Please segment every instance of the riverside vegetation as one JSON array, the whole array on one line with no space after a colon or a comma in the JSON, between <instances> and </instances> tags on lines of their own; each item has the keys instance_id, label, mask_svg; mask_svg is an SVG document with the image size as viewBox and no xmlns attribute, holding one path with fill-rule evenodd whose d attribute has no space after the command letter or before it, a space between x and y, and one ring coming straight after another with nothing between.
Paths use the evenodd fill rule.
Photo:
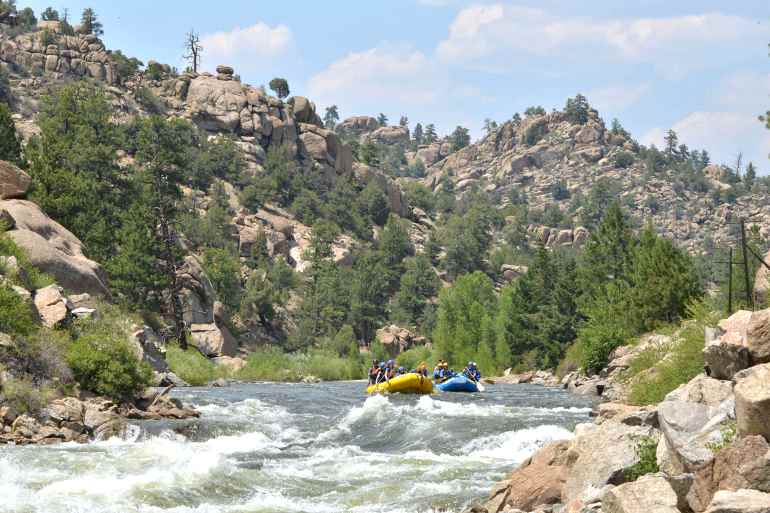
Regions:
<instances>
[{"instance_id":1,"label":"riverside vegetation","mask_svg":"<svg viewBox=\"0 0 770 513\"><path fill-rule=\"evenodd\" d=\"M21 25L3 28L2 38L8 43L1 80L5 105L0 105L0 159L15 164L32 183L0 202L10 213L0 253L15 260L18 269L2 268L0 331L9 336L15 364L6 366L6 398L39 395L28 403L43 405L53 395L71 393L74 386L124 400L158 379L125 340L135 327L147 326L158 338L172 372L193 385L225 377L248 380L350 379L363 377L368 358L396 357L406 368L440 357L459 367L474 359L487 374L543 368L597 372L605 366L613 350L648 331L675 324L701 310L721 308L725 298L704 301L704 291L724 278L708 261L715 241L700 236L680 246L662 212L685 218L686 205L663 205L655 192L640 201L619 193L628 180L688 188L714 211L766 192L769 183L750 168L711 165L707 152L688 149L670 131L665 149L641 147L615 119L609 129L581 94L567 100L563 111L550 113L535 107L500 124L489 122L487 136L473 144L462 126L442 139L431 124L389 126L385 116L340 119L335 106L321 119L310 100L290 94L285 79L270 81L279 98L241 82L231 67L219 65L216 76L140 60L103 48L92 10L77 31L51 10L39 28L28 10ZM34 228L10 210L17 198L27 198L75 237L99 284L101 318L40 326L29 298L54 281L71 288L52 268L47 276L39 254L17 234ZM652 402L691 377L699 362L682 343L678 362L638 385L635 402ZM495 188L467 176L469 154L495 171ZM383 338L383 326L402 325L414 336L402 345ZM540 184L559 158L570 163L562 181ZM536 173L531 188L512 186L511 175ZM50 49L51 65L37 66L34 56ZM761 252L765 243L758 229L751 230L752 244ZM591 186L571 181L574 173L596 178ZM681 340L696 339L688 334L694 322L681 325ZM81 67L72 52L95 65ZM2 9L18 10L13 3L2 2ZM57 350L41 348L55 339ZM28 121L38 130L19 130ZM431 346L411 342L430 339ZM14 123L14 111L25 123Z\"/></svg>"}]
</instances>

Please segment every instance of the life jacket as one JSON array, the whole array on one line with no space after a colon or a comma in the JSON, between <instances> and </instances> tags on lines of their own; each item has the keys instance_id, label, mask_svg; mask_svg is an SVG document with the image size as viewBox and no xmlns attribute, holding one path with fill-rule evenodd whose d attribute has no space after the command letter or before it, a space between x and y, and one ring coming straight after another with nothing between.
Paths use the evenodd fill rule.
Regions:
<instances>
[{"instance_id":1,"label":"life jacket","mask_svg":"<svg viewBox=\"0 0 770 513\"><path fill-rule=\"evenodd\" d=\"M369 370L369 383L371 384L375 384L380 373L381 369L378 367L371 367Z\"/></svg>"}]
</instances>

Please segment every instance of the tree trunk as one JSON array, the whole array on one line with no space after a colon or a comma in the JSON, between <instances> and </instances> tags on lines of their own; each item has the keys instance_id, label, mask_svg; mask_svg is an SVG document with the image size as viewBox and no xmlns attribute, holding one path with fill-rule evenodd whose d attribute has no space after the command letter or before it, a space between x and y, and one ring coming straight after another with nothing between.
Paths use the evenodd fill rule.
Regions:
<instances>
[{"instance_id":1,"label":"tree trunk","mask_svg":"<svg viewBox=\"0 0 770 513\"><path fill-rule=\"evenodd\" d=\"M172 231L169 226L168 217L163 209L161 209L160 222L161 234L164 245L163 258L165 262L166 272L171 284L171 301L172 311L174 319L175 337L181 349L186 350L188 346L184 319L182 302L179 294L181 287L177 274L177 265L174 250L174 243Z\"/></svg>"}]
</instances>

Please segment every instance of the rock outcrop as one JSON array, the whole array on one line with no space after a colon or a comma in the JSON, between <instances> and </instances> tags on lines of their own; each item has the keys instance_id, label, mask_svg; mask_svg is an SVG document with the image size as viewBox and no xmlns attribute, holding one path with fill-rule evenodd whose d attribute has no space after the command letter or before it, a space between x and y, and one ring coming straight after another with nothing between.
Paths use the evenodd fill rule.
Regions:
<instances>
[{"instance_id":1,"label":"rock outcrop","mask_svg":"<svg viewBox=\"0 0 770 513\"><path fill-rule=\"evenodd\" d=\"M645 476L636 481L624 484L609 490L602 501L602 512L607 513L680 513L677 495L667 480L661 476Z\"/></svg>"},{"instance_id":2,"label":"rock outcrop","mask_svg":"<svg viewBox=\"0 0 770 513\"><path fill-rule=\"evenodd\" d=\"M33 265L42 271L54 277L59 284L68 290L78 293L84 292L104 296L109 296L105 275L100 265L84 256L81 241L65 228L44 214L36 204L25 200L0 200L0 211L13 220L14 228L7 233L18 246L24 250Z\"/></svg>"},{"instance_id":3,"label":"rock outcrop","mask_svg":"<svg viewBox=\"0 0 770 513\"><path fill-rule=\"evenodd\" d=\"M738 432L741 436L761 435L770 440L770 364L762 364L750 368L740 373L735 376L735 410Z\"/></svg>"},{"instance_id":4,"label":"rock outcrop","mask_svg":"<svg viewBox=\"0 0 770 513\"><path fill-rule=\"evenodd\" d=\"M26 194L31 183L31 179L29 175L10 162L0 161L0 200L23 198Z\"/></svg>"},{"instance_id":5,"label":"rock outcrop","mask_svg":"<svg viewBox=\"0 0 770 513\"><path fill-rule=\"evenodd\" d=\"M92 78L113 85L119 82L116 64L110 52L106 50L103 43L93 34L66 35L62 34L61 25L56 21L41 21L41 31L21 34L17 36L0 36L0 60L8 64L23 68L34 74L45 74L57 77L71 76Z\"/></svg>"}]
</instances>

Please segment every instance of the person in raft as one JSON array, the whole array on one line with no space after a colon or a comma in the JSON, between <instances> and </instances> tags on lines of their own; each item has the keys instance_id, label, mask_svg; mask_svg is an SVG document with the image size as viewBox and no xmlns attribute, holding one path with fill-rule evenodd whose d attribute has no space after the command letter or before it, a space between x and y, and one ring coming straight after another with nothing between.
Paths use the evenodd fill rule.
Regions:
<instances>
[{"instance_id":1,"label":"person in raft","mask_svg":"<svg viewBox=\"0 0 770 513\"><path fill-rule=\"evenodd\" d=\"M425 362L421 362L418 366L413 372L417 374L421 375L425 377L428 377L428 373L429 374L427 365Z\"/></svg>"},{"instance_id":2,"label":"person in raft","mask_svg":"<svg viewBox=\"0 0 770 513\"><path fill-rule=\"evenodd\" d=\"M379 381L387 381L396 377L395 361L391 359L392 360L388 360L385 366L383 379Z\"/></svg>"},{"instance_id":3,"label":"person in raft","mask_svg":"<svg viewBox=\"0 0 770 513\"><path fill-rule=\"evenodd\" d=\"M477 366L476 362L470 361L466 367L463 371L464 375L473 381L478 382L481 378L481 374Z\"/></svg>"},{"instance_id":4,"label":"person in raft","mask_svg":"<svg viewBox=\"0 0 770 513\"><path fill-rule=\"evenodd\" d=\"M368 371L369 381L369 385L375 384L379 382L379 377L381 373L381 363L377 360L372 360L372 365Z\"/></svg>"}]
</instances>

